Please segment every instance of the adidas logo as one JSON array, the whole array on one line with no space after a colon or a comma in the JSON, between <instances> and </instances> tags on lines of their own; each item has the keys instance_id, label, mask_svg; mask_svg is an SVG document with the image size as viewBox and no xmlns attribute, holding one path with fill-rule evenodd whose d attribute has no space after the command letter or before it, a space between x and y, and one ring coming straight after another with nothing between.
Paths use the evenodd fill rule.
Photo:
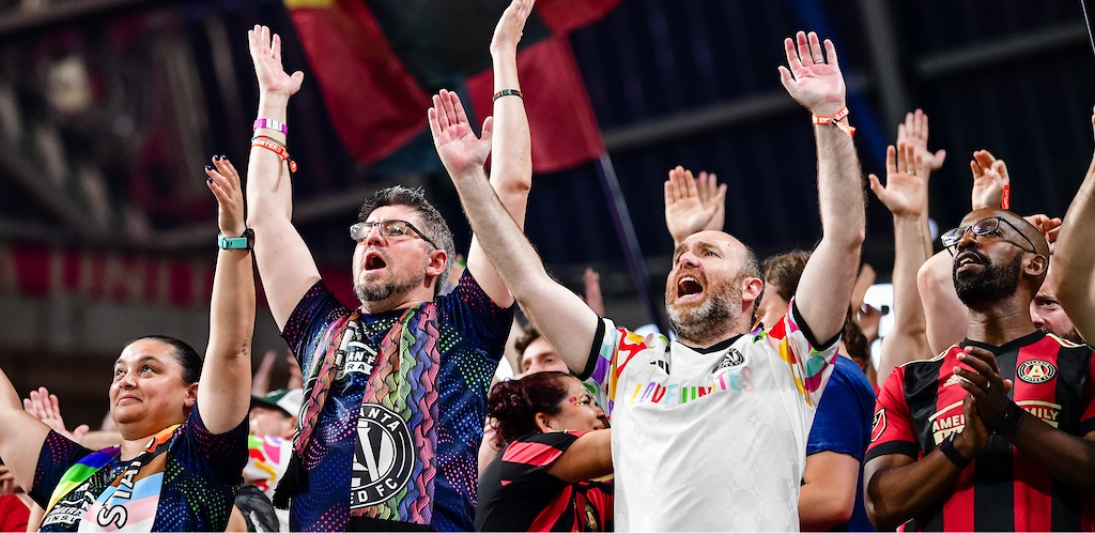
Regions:
<instances>
[{"instance_id":1,"label":"adidas logo","mask_svg":"<svg viewBox=\"0 0 1095 533\"><path fill-rule=\"evenodd\" d=\"M942 385L945 387L961 383L964 379L957 375L953 375Z\"/></svg>"}]
</instances>

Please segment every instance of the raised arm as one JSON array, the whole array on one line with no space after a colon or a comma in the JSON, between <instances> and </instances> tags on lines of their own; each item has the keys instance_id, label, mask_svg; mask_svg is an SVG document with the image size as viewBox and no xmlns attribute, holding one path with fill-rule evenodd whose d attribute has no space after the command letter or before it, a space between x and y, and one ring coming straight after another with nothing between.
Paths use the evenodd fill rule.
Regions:
<instances>
[{"instance_id":1,"label":"raised arm","mask_svg":"<svg viewBox=\"0 0 1095 533\"><path fill-rule=\"evenodd\" d=\"M255 285L250 249L220 249L218 256L212 291L210 317L210 334L198 390L198 400L202 421L212 434L220 434L232 430L246 418L250 405L251 377L251 343L254 329L255 307ZM245 233L243 192L238 173L226 158L214 158L213 165L206 165L207 184L219 202L219 223L221 235L228 238L239 238Z\"/></svg>"},{"instance_id":2,"label":"raised arm","mask_svg":"<svg viewBox=\"0 0 1095 533\"><path fill-rule=\"evenodd\" d=\"M247 224L255 233L254 254L272 314L279 328L283 328L294 308L308 290L320 277L310 252L291 221L292 209L292 184L288 164L272 151L261 147L252 147L248 163L247 187L248 213ZM289 98L300 89L304 73L298 72L289 75L282 67L280 38L264 26L255 26L248 34L249 51L252 57L260 91L257 118L285 123ZM279 129L261 128L255 134L266 136L284 145L287 136Z\"/></svg>"},{"instance_id":3,"label":"raised arm","mask_svg":"<svg viewBox=\"0 0 1095 533\"><path fill-rule=\"evenodd\" d=\"M598 317L578 296L552 279L545 270L540 258L501 202L485 176L482 165L487 155L476 143L466 141L470 126L459 100L454 95L446 102L439 96L434 97L435 106L427 112L436 148L458 192L467 217L482 246L483 250L507 288L520 305L531 322L557 351L572 371L580 374L585 368L598 324Z\"/></svg>"},{"instance_id":4,"label":"raised arm","mask_svg":"<svg viewBox=\"0 0 1095 533\"><path fill-rule=\"evenodd\" d=\"M528 123L522 95L498 96L494 103L493 135L490 140L492 157L490 183L518 228L523 230L528 195L531 187L532 173L531 147ZM507 90L520 91L516 59L517 49L525 23L533 8L534 0L513 0L497 24L490 48L493 60L495 96ZM477 233L473 238L467 258L467 267L486 294L500 306L509 306L513 300L491 262L486 258Z\"/></svg>"},{"instance_id":5,"label":"raised arm","mask_svg":"<svg viewBox=\"0 0 1095 533\"><path fill-rule=\"evenodd\" d=\"M893 214L894 226L895 262L893 277L895 326L883 340L878 373L884 381L895 367L914 360L929 358L932 353L927 344L925 316L917 285L917 272L928 258L922 217L927 205L926 181L924 176L929 170L924 156L913 145L899 142L897 148L890 146L887 151L887 178L885 187L873 173L869 177L871 189Z\"/></svg>"},{"instance_id":6,"label":"raised arm","mask_svg":"<svg viewBox=\"0 0 1095 533\"><path fill-rule=\"evenodd\" d=\"M41 448L49 432L50 428L29 413L25 411L19 396L6 374L0 368L0 455L18 485L29 491L33 486L33 480Z\"/></svg>"},{"instance_id":7,"label":"raised arm","mask_svg":"<svg viewBox=\"0 0 1095 533\"><path fill-rule=\"evenodd\" d=\"M926 196L931 173L940 169L946 159L946 151L941 149L933 153L928 150L929 124L928 116L920 109L916 109L915 112L907 112L905 124L899 125L897 143L905 142L912 145L918 154L923 156L925 164L923 179ZM926 204L921 216L922 230L926 255L931 257L933 249L928 222L929 214Z\"/></svg>"},{"instance_id":8,"label":"raised arm","mask_svg":"<svg viewBox=\"0 0 1095 533\"><path fill-rule=\"evenodd\" d=\"M1089 343L1095 343L1095 245L1095 162L1095 156L1081 186L1068 209L1053 256L1053 275L1060 279L1058 297L1061 305L1083 339ZM1091 121L1095 127L1095 113Z\"/></svg>"},{"instance_id":9,"label":"raised arm","mask_svg":"<svg viewBox=\"0 0 1095 533\"><path fill-rule=\"evenodd\" d=\"M865 232L864 193L857 154L850 134L834 123L814 125L818 156L818 190L823 237L804 269L796 295L797 308L818 341L824 342L835 337L842 329L859 265L861 248ZM779 66L782 83L792 97L818 117L832 117L846 107L846 86L839 66L835 48L829 39L824 42L825 53L815 33L798 32L797 44L790 39L784 40L789 69Z\"/></svg>"},{"instance_id":10,"label":"raised arm","mask_svg":"<svg viewBox=\"0 0 1095 533\"><path fill-rule=\"evenodd\" d=\"M701 171L698 179L694 178L691 171L678 166L669 171L669 178L664 184L665 219L667 228L675 243L679 243L692 234L705 230L715 230L722 231L725 217L725 197L727 188L726 184L717 185L717 175Z\"/></svg>"}]
</instances>

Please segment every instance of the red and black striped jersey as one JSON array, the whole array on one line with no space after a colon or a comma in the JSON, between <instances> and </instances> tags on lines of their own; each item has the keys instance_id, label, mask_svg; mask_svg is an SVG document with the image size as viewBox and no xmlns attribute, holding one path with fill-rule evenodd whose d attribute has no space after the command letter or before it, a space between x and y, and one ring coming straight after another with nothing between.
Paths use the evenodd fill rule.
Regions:
<instances>
[{"instance_id":1,"label":"red and black striped jersey","mask_svg":"<svg viewBox=\"0 0 1095 533\"><path fill-rule=\"evenodd\" d=\"M896 369L886 381L877 399L872 435L865 462L882 455L901 454L920 459L936 448L946 437L964 428L963 402L967 394L952 369L960 364L956 356L966 346L982 347L995 354L1002 377L1015 383L1009 395L1018 405L1048 425L1080 438L1095 429L1095 375L1092 363L1092 347L1074 344L1038 331L998 347L967 340L934 359L909 363ZM1014 446L1001 435L993 434L989 443L962 472L952 492L913 520L912 527L919 531L1092 531L1095 515L1080 491L1052 478L1042 465Z\"/></svg>"},{"instance_id":2,"label":"red and black striped jersey","mask_svg":"<svg viewBox=\"0 0 1095 533\"><path fill-rule=\"evenodd\" d=\"M527 435L510 444L480 475L475 524L476 531L613 531L613 486L611 482L594 482L568 483L548 473L547 469L585 432L575 431L558 431Z\"/></svg>"}]
</instances>

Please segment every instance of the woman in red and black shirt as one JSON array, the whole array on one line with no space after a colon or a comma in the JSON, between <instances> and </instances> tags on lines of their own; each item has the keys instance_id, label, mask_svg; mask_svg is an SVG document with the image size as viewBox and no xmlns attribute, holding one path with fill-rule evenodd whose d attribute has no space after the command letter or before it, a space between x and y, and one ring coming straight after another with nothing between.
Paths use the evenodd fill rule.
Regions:
<instances>
[{"instance_id":1,"label":"woman in red and black shirt","mask_svg":"<svg viewBox=\"0 0 1095 533\"><path fill-rule=\"evenodd\" d=\"M495 419L496 441L502 451L480 475L475 527L477 531L612 531L613 494L611 481L601 482L591 480L612 473L611 430L605 428L605 415L581 382L569 374L558 372L541 372L516 380L499 382L493 389L488 400L488 414Z\"/></svg>"}]
</instances>

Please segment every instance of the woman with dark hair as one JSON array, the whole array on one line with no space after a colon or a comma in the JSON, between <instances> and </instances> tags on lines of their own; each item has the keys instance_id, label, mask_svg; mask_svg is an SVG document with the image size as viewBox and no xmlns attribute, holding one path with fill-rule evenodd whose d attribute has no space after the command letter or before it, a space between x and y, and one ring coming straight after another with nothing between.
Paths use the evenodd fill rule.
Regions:
<instances>
[{"instance_id":1,"label":"woman with dark hair","mask_svg":"<svg viewBox=\"0 0 1095 533\"><path fill-rule=\"evenodd\" d=\"M221 156L207 167L208 185L219 202L220 246L212 292L209 342L204 363L195 350L178 339L159 335L142 337L128 344L114 363L109 391L110 414L122 436L122 445L94 452L64 437L24 411L22 404L8 377L0 370L0 454L21 486L29 488L29 495L46 510L40 531L225 531L232 506L234 486L242 481L241 473L247 459L247 417L250 400L250 348L254 322L255 296L249 238L244 223L243 195L236 170Z\"/></svg>"},{"instance_id":2,"label":"woman with dark hair","mask_svg":"<svg viewBox=\"0 0 1095 533\"><path fill-rule=\"evenodd\" d=\"M480 475L475 525L477 531L612 531L613 492L611 482L590 481L612 473L611 430L605 428L605 415L582 383L570 374L552 371L532 374L519 380L503 381L495 385L488 399L488 416L495 420L495 442L503 450Z\"/></svg>"}]
</instances>

